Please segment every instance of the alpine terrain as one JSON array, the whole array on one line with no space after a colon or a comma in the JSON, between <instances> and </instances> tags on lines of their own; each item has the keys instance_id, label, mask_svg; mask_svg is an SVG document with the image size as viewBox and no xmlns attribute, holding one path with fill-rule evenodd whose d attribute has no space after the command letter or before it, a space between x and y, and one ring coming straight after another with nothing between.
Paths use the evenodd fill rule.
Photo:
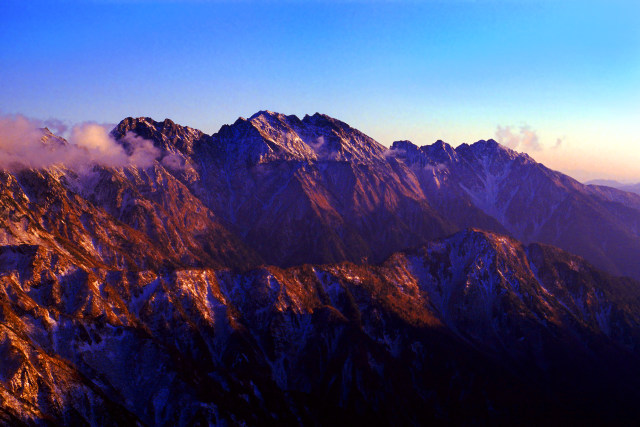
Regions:
<instances>
[{"instance_id":1,"label":"alpine terrain","mask_svg":"<svg viewBox=\"0 0 640 427\"><path fill-rule=\"evenodd\" d=\"M248 119L241 118L212 135L165 120L126 117L110 133L128 154L133 153L132 141L147 140L158 153L149 165L71 167L63 163L43 168L13 166L0 172L0 420L9 425L311 425L368 423L379 425L538 423L632 423L640 412L640 195L604 186L582 184L490 139L453 147L441 141L420 147L409 141L395 141L390 149L341 121L319 113L301 118L262 110ZM70 143L44 128L41 142L54 152Z\"/></svg>"}]
</instances>

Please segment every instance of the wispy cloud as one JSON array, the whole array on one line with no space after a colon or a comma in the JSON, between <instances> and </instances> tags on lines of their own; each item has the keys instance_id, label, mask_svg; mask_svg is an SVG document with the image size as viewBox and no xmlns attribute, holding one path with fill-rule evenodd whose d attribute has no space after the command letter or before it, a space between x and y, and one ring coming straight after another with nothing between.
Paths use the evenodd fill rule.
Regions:
<instances>
[{"instance_id":1,"label":"wispy cloud","mask_svg":"<svg viewBox=\"0 0 640 427\"><path fill-rule=\"evenodd\" d=\"M498 125L495 134L496 140L502 144L512 149L516 149L524 151L540 151L543 147L541 146L537 132L526 125L520 127L518 132L512 131L512 126L501 127L503 126Z\"/></svg>"},{"instance_id":2,"label":"wispy cloud","mask_svg":"<svg viewBox=\"0 0 640 427\"><path fill-rule=\"evenodd\" d=\"M383 154L383 156L387 158L398 157L402 157L406 156L406 152L407 153L405 149L395 148L388 148Z\"/></svg>"},{"instance_id":3,"label":"wispy cloud","mask_svg":"<svg viewBox=\"0 0 640 427\"><path fill-rule=\"evenodd\" d=\"M557 138L555 143L552 147L552 149L557 149L561 147L564 142L565 138L565 137Z\"/></svg>"},{"instance_id":4,"label":"wispy cloud","mask_svg":"<svg viewBox=\"0 0 640 427\"><path fill-rule=\"evenodd\" d=\"M125 135L124 139L127 144L127 149L110 135L108 127L94 123L84 123L68 129L61 122L51 121L42 122L19 115L0 116L0 168L10 170L25 168L43 168L59 164L74 169L80 169L93 164L116 167L132 166L145 167L150 166L161 154L152 142L131 134ZM68 131L70 141L54 138L46 138L44 128L47 124L59 131Z\"/></svg>"}]
</instances>

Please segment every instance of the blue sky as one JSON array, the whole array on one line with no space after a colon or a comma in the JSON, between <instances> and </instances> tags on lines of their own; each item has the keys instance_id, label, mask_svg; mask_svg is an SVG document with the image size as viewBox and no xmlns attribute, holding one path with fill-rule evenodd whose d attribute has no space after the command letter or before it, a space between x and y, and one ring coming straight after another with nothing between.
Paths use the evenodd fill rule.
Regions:
<instances>
[{"instance_id":1,"label":"blue sky","mask_svg":"<svg viewBox=\"0 0 640 427\"><path fill-rule=\"evenodd\" d=\"M398 139L410 139L421 145L440 139L455 144L496 137L496 128L509 126L517 141L522 125L535 133L537 144L516 146L544 163L582 179L598 176L640 181L640 53L640 2L626 1L593 2L516 0L436 1L222 1L7 1L0 3L0 113L20 113L37 119L57 118L73 123L90 120L115 123L127 116L149 116L159 120L167 118L211 133L240 117L265 109L303 116L318 111L339 118L387 145Z\"/></svg>"}]
</instances>

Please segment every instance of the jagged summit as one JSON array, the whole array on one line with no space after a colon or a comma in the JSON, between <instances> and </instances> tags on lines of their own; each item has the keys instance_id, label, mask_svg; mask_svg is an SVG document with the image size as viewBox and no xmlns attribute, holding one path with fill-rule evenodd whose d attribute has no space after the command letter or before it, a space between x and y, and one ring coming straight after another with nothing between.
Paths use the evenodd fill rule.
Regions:
<instances>
[{"instance_id":1,"label":"jagged summit","mask_svg":"<svg viewBox=\"0 0 640 427\"><path fill-rule=\"evenodd\" d=\"M149 117L126 117L111 132L119 140L128 132L153 141L157 147L170 152L177 151L187 155L193 155L196 144L213 142L226 161L243 161L253 164L273 160L295 160L312 161L323 160L368 162L381 161L390 153L411 163L430 164L440 164L446 162L457 161L459 155L481 156L498 153L510 159L520 158L533 161L527 154L517 152L499 143L493 139L481 140L471 144L464 143L455 148L441 140L419 147L409 141L395 141L389 150L373 139L344 122L322 113L308 114L301 119L295 115L287 115L269 110L260 110L248 118L240 117L232 124L224 124L218 132L210 136L199 130L177 124L168 118L158 122Z\"/></svg>"},{"instance_id":2,"label":"jagged summit","mask_svg":"<svg viewBox=\"0 0 640 427\"><path fill-rule=\"evenodd\" d=\"M178 125L171 120L167 118L160 123L148 117L128 117L123 120L112 130L111 134L117 139L121 140L129 131L145 139L153 141L155 146L163 150L171 152L178 151L188 155L193 154L195 144L207 138L207 135L202 131L185 126Z\"/></svg>"},{"instance_id":3,"label":"jagged summit","mask_svg":"<svg viewBox=\"0 0 640 427\"><path fill-rule=\"evenodd\" d=\"M456 151L461 154L466 155L471 154L475 156L480 156L503 157L508 160L514 160L518 158L524 161L530 161L536 163L529 155L523 152L519 152L499 143L493 139L489 139L487 140L480 140L470 144L465 143L456 148Z\"/></svg>"},{"instance_id":4,"label":"jagged summit","mask_svg":"<svg viewBox=\"0 0 640 427\"><path fill-rule=\"evenodd\" d=\"M42 131L42 136L41 140L43 144L47 145L60 146L66 146L69 144L67 140L59 136L54 134L48 127L45 127L41 129Z\"/></svg>"},{"instance_id":5,"label":"jagged summit","mask_svg":"<svg viewBox=\"0 0 640 427\"><path fill-rule=\"evenodd\" d=\"M535 161L525 153L519 153L489 138L453 147L442 140L420 147L409 141L395 141L389 149L344 122L320 113L299 117L262 109L248 118L240 118L211 136L168 120L157 122L147 117L125 119L114 130L114 135L123 135L129 131L153 140L154 144L179 156L163 156L160 160L165 167L173 163L189 166L189 182L197 183L195 191L213 207L214 200L226 220L233 222L241 215L252 218L253 212L268 207L269 214L279 218L285 212L296 218L296 209L308 209L321 217L320 224L341 224L346 207L359 215L379 209L376 220L363 224L386 223L391 215L397 227L411 229L422 226L426 235L435 230L452 230L474 226L510 234L524 242L539 241L553 244L585 257L599 266L615 273L640 277L636 254L640 253L640 245L635 228L640 201L635 195L584 185ZM326 253L333 253L328 259L341 259L345 250L333 243L327 245ZM244 182L249 174L258 173L240 196L233 180ZM564 226L568 210L582 221L575 229ZM304 207L290 205L289 200L306 200ZM341 240L329 233L318 231L318 236ZM600 249L602 241L610 241L606 254ZM416 212L417 222L409 218L408 212ZM626 209L633 209L627 217L619 217ZM263 232L273 228L265 221ZM305 172L297 172L307 165L312 166ZM614 203L623 204L625 208L614 208ZM253 239L262 239L262 235L253 235ZM610 232L600 233L604 226ZM261 182L270 176L273 181Z\"/></svg>"},{"instance_id":6,"label":"jagged summit","mask_svg":"<svg viewBox=\"0 0 640 427\"><path fill-rule=\"evenodd\" d=\"M408 164L418 164L421 166L442 164L457 160L457 154L454 148L450 145L441 140L438 140L432 144L419 147L410 141L406 140L396 141L391 145L390 154L401 159Z\"/></svg>"},{"instance_id":7,"label":"jagged summit","mask_svg":"<svg viewBox=\"0 0 640 427\"><path fill-rule=\"evenodd\" d=\"M493 147L502 146L502 145L493 139L489 138L491 139L485 140L480 140L474 143L473 145L477 144L489 147Z\"/></svg>"},{"instance_id":8,"label":"jagged summit","mask_svg":"<svg viewBox=\"0 0 640 427\"><path fill-rule=\"evenodd\" d=\"M424 146L420 149L435 162L442 164L450 162L457 161L457 153L455 149L449 144L441 140L437 140L436 142L430 145Z\"/></svg>"},{"instance_id":9,"label":"jagged summit","mask_svg":"<svg viewBox=\"0 0 640 427\"><path fill-rule=\"evenodd\" d=\"M257 117L262 116L279 116L282 114L269 110L261 110L249 117L249 120L251 120Z\"/></svg>"},{"instance_id":10,"label":"jagged summit","mask_svg":"<svg viewBox=\"0 0 640 427\"><path fill-rule=\"evenodd\" d=\"M290 120L297 121L301 120L295 115L287 115L269 110L261 110L250 116L248 120L250 121L254 119L262 117L271 120L275 119L276 120L282 120L286 121Z\"/></svg>"},{"instance_id":11,"label":"jagged summit","mask_svg":"<svg viewBox=\"0 0 640 427\"><path fill-rule=\"evenodd\" d=\"M184 154L192 155L197 144L203 142L212 144L226 163L240 161L252 164L275 160L318 161L352 161L368 163L374 161L384 161L385 147L373 139L342 121L318 112L312 115L306 115L301 119L295 115L288 115L268 110L260 110L248 118L240 117L232 124L224 124L218 132L210 136L196 129L178 125L169 119L159 122L147 117L133 118L129 117L121 121L111 133L118 139L122 139L127 132L131 132L143 138L152 140L157 147L169 151L179 151Z\"/></svg>"},{"instance_id":12,"label":"jagged summit","mask_svg":"<svg viewBox=\"0 0 640 427\"><path fill-rule=\"evenodd\" d=\"M317 126L336 126L342 128L348 129L352 129L348 124L323 113L316 112L312 115L305 115L302 120L304 123L311 124Z\"/></svg>"},{"instance_id":13,"label":"jagged summit","mask_svg":"<svg viewBox=\"0 0 640 427\"><path fill-rule=\"evenodd\" d=\"M431 144L418 147L417 145L408 140L394 141L390 150L400 150L420 156L424 156L427 158L422 160L428 162L434 162L456 161L459 154L471 152L475 154L494 154L502 151L513 156L523 155L500 144L496 141L492 139L484 140L480 140L470 145L465 143L455 148L449 144L440 139ZM398 155L405 154L399 152Z\"/></svg>"},{"instance_id":14,"label":"jagged summit","mask_svg":"<svg viewBox=\"0 0 640 427\"><path fill-rule=\"evenodd\" d=\"M397 140L392 143L391 149L409 149L411 150L418 149L418 146L409 140Z\"/></svg>"},{"instance_id":15,"label":"jagged summit","mask_svg":"<svg viewBox=\"0 0 640 427\"><path fill-rule=\"evenodd\" d=\"M305 115L302 120L295 115L287 115L267 110L262 110L247 118L240 118L231 125L223 125L219 132L212 136L219 150L228 161L243 161L253 164L276 160L317 161L353 161L360 162L383 161L386 148L371 138L345 123L324 114Z\"/></svg>"},{"instance_id":16,"label":"jagged summit","mask_svg":"<svg viewBox=\"0 0 640 427\"><path fill-rule=\"evenodd\" d=\"M218 133L211 135L225 162L242 162L253 164L276 160L316 160L315 154L312 149L303 142L291 126L294 121L300 121L294 116L289 116L265 110L257 112L248 119L240 118L231 125L223 125Z\"/></svg>"}]
</instances>

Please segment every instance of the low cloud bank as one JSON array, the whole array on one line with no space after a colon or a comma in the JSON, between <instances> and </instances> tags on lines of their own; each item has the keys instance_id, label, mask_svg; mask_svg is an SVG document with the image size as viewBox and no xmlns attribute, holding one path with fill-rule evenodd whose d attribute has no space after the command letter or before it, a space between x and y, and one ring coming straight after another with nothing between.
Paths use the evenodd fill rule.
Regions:
<instances>
[{"instance_id":1,"label":"low cloud bank","mask_svg":"<svg viewBox=\"0 0 640 427\"><path fill-rule=\"evenodd\" d=\"M20 115L0 116L0 169L13 170L24 168L43 168L61 164L72 169L82 169L92 165L116 167L134 166L139 167L147 167L153 164L154 160L160 157L161 152L149 141L128 132L124 137L126 148L111 136L107 127L96 123L84 123L68 129L62 122L56 121L39 122ZM42 129L48 125L57 132L68 132L68 142Z\"/></svg>"}]
</instances>

